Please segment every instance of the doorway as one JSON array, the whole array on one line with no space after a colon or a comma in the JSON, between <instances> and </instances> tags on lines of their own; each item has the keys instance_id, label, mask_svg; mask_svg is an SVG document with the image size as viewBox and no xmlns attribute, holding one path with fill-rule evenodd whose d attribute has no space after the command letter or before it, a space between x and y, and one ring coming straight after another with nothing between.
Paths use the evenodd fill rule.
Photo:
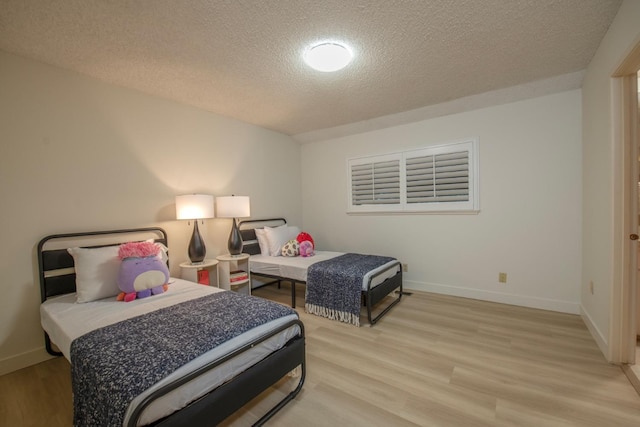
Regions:
<instances>
[{"instance_id":1,"label":"doorway","mask_svg":"<svg viewBox=\"0 0 640 427\"><path fill-rule=\"evenodd\" d=\"M640 282L639 284L640 276L640 248L636 248L637 255L636 259L638 260L637 267L638 274L637 274L635 283L636 289L636 307L635 312L636 326L635 330L636 332L635 365L633 371L635 374L637 380L640 381ZM637 88L636 86L637 94L637 102L638 108L636 112L636 130L640 129L640 70L636 74ZM638 196L638 205L639 225L640 223L640 173L638 176L638 190L636 193ZM636 138L636 146L640 145L640 138ZM637 234L640 234L640 225ZM640 163L640 155L637 160ZM640 146L638 148L638 152L640 152ZM640 165L639 165L637 170L640 170Z\"/></svg>"},{"instance_id":2,"label":"doorway","mask_svg":"<svg viewBox=\"0 0 640 427\"><path fill-rule=\"evenodd\" d=\"M636 247L636 258L637 262L636 266L635 293L635 308L634 312L635 318L635 328L631 328L635 331L635 347L632 343L631 348L635 350L635 357L632 358L632 363L625 367L625 372L636 390L640 395L640 282L640 248ZM636 104L638 108L636 109L635 126L636 132L640 127L640 70L636 74ZM637 190L635 193L637 197L635 201L637 208L636 212L640 215L640 174L636 176L637 180ZM635 142L637 149L636 153L640 152L640 142L637 137ZM636 160L636 165L640 164L640 156ZM640 224L636 233L640 236ZM631 316L630 322L632 322L634 316ZM636 171L640 170L640 167L637 167Z\"/></svg>"},{"instance_id":3,"label":"doorway","mask_svg":"<svg viewBox=\"0 0 640 427\"><path fill-rule=\"evenodd\" d=\"M623 370L636 390L640 395L640 349L638 338L640 331L640 287L638 283L640 262L640 249L638 245L640 230L640 140L638 135L640 127L640 94L638 90L640 77L638 61L634 61L631 69L622 67L616 81L618 88L618 138L616 138L623 148L624 202L623 217L624 235L620 236L622 245L622 260L623 270L621 288L617 291L614 287L614 293L617 297L619 311L612 313L612 321L618 321L619 329L615 330L619 348L618 361L622 363Z\"/></svg>"}]
</instances>

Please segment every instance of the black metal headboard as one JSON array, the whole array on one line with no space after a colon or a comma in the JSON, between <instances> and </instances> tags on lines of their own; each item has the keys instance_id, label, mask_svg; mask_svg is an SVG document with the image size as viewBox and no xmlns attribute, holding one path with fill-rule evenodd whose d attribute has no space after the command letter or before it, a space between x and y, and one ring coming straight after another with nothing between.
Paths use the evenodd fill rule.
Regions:
<instances>
[{"instance_id":1,"label":"black metal headboard","mask_svg":"<svg viewBox=\"0 0 640 427\"><path fill-rule=\"evenodd\" d=\"M265 226L277 226L287 224L286 219L282 218L271 218L269 219L256 219L240 221L238 224L243 242L243 247L242 252L252 255L256 255L261 253L257 238L255 231L256 228L262 228Z\"/></svg>"},{"instance_id":2,"label":"black metal headboard","mask_svg":"<svg viewBox=\"0 0 640 427\"><path fill-rule=\"evenodd\" d=\"M75 246L90 247L98 247L115 246L133 240L142 240L141 235L167 246L167 234L164 229L157 227L72 233L49 235L38 242L37 251L41 296L41 302L52 296L75 292L76 288L75 282L74 259L68 252L66 248ZM100 236L104 237L108 243L98 243ZM76 243L71 245L71 241Z\"/></svg>"}]
</instances>

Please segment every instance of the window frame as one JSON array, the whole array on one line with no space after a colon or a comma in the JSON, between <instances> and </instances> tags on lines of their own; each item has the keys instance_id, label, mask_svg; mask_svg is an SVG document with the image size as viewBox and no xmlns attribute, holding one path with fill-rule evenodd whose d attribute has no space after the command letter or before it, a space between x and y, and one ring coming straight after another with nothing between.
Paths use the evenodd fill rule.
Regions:
<instances>
[{"instance_id":1,"label":"window frame","mask_svg":"<svg viewBox=\"0 0 640 427\"><path fill-rule=\"evenodd\" d=\"M347 159L347 214L386 213L455 213L459 214L470 213L479 213L479 139L475 137L398 152L376 155L361 156ZM468 200L458 201L438 201L419 203L407 203L407 160L418 157L461 152L465 150L468 154ZM378 163L396 159L400 161L400 198L399 203L387 204L353 204L353 185L352 166Z\"/></svg>"}]
</instances>

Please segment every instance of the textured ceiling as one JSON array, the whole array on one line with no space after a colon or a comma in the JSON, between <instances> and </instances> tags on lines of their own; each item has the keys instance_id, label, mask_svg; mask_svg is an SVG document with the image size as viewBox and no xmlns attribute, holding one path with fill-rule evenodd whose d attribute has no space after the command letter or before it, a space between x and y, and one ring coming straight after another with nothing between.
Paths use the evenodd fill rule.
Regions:
<instances>
[{"instance_id":1,"label":"textured ceiling","mask_svg":"<svg viewBox=\"0 0 640 427\"><path fill-rule=\"evenodd\" d=\"M620 5L621 0L198 0L0 0L0 49L89 75L104 81L164 97L293 136L360 122L487 92L585 70ZM300 55L307 44L326 39L343 40L350 44L356 57L348 67L336 73L322 73L307 68Z\"/></svg>"}]
</instances>

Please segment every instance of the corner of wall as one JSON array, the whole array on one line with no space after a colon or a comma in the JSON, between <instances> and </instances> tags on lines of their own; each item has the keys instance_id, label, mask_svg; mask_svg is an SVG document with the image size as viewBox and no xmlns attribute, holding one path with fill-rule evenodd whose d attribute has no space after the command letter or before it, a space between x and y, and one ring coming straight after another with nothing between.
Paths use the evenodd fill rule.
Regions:
<instances>
[{"instance_id":1,"label":"corner of wall","mask_svg":"<svg viewBox=\"0 0 640 427\"><path fill-rule=\"evenodd\" d=\"M580 316L585 324L590 333L594 339L598 347L608 361L611 362L611 358L609 352L609 346L606 338L600 331L583 305L580 305Z\"/></svg>"},{"instance_id":2,"label":"corner of wall","mask_svg":"<svg viewBox=\"0 0 640 427\"><path fill-rule=\"evenodd\" d=\"M45 347L40 347L35 349L0 360L0 376L43 362L54 357L46 353Z\"/></svg>"}]
</instances>

